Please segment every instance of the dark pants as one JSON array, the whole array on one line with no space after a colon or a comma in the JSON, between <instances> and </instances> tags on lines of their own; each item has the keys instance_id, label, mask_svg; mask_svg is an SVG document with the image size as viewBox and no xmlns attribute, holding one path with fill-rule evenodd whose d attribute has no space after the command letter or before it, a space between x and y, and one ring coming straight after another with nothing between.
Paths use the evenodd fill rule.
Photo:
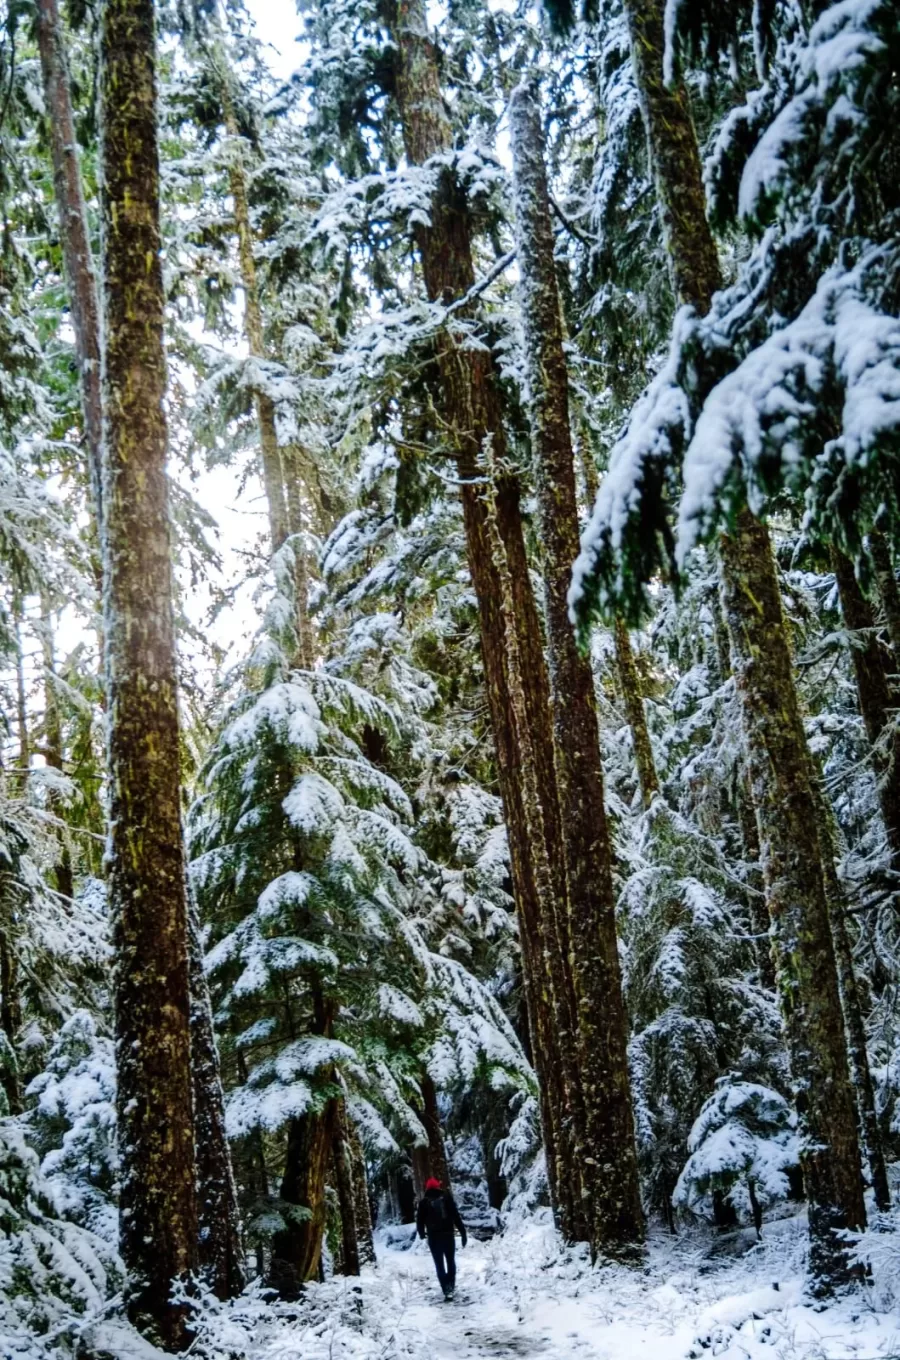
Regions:
<instances>
[{"instance_id":1,"label":"dark pants","mask_svg":"<svg viewBox=\"0 0 900 1360\"><path fill-rule=\"evenodd\" d=\"M456 1269L455 1260L455 1238L453 1232L432 1235L428 1236L428 1242L434 1262L439 1282L444 1293L455 1288Z\"/></svg>"}]
</instances>

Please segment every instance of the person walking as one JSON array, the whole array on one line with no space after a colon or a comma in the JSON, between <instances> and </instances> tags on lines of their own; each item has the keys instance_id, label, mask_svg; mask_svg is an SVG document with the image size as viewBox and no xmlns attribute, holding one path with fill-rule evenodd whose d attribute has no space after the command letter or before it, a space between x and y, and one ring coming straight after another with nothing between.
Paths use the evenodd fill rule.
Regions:
<instances>
[{"instance_id":1,"label":"person walking","mask_svg":"<svg viewBox=\"0 0 900 1360\"><path fill-rule=\"evenodd\" d=\"M467 1232L451 1193L443 1189L439 1180L433 1177L426 1180L425 1193L418 1205L416 1223L419 1238L427 1238L439 1281L446 1302L454 1297L456 1273L455 1252L455 1231L459 1231L462 1248L467 1244Z\"/></svg>"}]
</instances>

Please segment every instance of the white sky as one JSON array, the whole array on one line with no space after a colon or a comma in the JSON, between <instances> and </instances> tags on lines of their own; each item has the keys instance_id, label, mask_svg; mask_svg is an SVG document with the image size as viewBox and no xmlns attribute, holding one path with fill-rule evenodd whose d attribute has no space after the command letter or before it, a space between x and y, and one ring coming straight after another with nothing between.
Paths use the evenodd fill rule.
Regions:
<instances>
[{"instance_id":1,"label":"white sky","mask_svg":"<svg viewBox=\"0 0 900 1360\"><path fill-rule=\"evenodd\" d=\"M254 18L258 37L270 45L269 64L276 76L283 79L289 77L302 61L302 55L297 46L296 39L302 28L302 21L297 12L295 0L246 0L248 8Z\"/></svg>"}]
</instances>

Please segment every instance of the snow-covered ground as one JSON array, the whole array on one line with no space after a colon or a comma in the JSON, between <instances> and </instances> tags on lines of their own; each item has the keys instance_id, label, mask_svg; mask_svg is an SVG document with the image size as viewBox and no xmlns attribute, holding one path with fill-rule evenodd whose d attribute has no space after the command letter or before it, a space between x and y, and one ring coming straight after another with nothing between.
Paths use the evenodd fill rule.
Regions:
<instances>
[{"instance_id":1,"label":"snow-covered ground","mask_svg":"<svg viewBox=\"0 0 900 1360\"><path fill-rule=\"evenodd\" d=\"M729 1360L886 1360L900 1358L900 1316L896 1301L889 1307L890 1279L821 1309L802 1298L804 1225L794 1220L767 1226L767 1242L735 1261L711 1254L717 1246L709 1237L655 1238L644 1270L607 1269L592 1271L578 1254L561 1250L550 1226L528 1221L488 1243L471 1242L459 1255L458 1294L452 1303L443 1302L424 1243L407 1248L381 1240L378 1265L359 1281L335 1280L311 1288L302 1305L273 1307L251 1299L214 1318L198 1347L205 1355L242 1353L254 1360L472 1360L483 1357L541 1357L552 1360L696 1360L710 1355Z\"/></svg>"}]
</instances>

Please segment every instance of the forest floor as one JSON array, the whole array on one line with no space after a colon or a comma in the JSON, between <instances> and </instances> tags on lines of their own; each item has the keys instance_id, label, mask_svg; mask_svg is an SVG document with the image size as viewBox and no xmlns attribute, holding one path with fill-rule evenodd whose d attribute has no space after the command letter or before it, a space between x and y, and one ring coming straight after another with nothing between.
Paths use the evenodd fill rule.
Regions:
<instances>
[{"instance_id":1,"label":"forest floor","mask_svg":"<svg viewBox=\"0 0 900 1360\"><path fill-rule=\"evenodd\" d=\"M301 1306L275 1308L252 1302L233 1304L228 1323L210 1318L210 1333L199 1349L207 1355L242 1352L257 1360L480 1360L484 1357L540 1357L544 1360L728 1360L900 1360L900 1309L876 1289L860 1289L824 1309L803 1298L804 1224L790 1219L766 1228L766 1241L737 1259L720 1255L723 1242L702 1234L654 1238L644 1270L591 1269L580 1254L562 1250L550 1226L528 1220L486 1243L472 1242L459 1255L458 1293L452 1303L443 1302L425 1245L380 1241L378 1266L356 1281L336 1280L310 1288Z\"/></svg>"}]
</instances>

